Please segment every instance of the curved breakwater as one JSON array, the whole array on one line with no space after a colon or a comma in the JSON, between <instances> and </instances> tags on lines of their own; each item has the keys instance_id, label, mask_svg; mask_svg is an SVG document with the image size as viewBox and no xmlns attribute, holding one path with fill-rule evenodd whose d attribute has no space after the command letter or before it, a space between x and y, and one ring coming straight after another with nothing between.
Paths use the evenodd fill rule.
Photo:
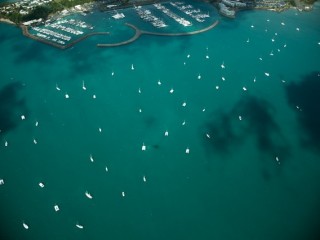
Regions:
<instances>
[{"instance_id":1,"label":"curved breakwater","mask_svg":"<svg viewBox=\"0 0 320 240\"><path fill-rule=\"evenodd\" d=\"M170 33L160 33L147 31L141 30L137 27L131 24L127 23L125 24L128 26L134 29L135 31L135 35L131 38L128 40L116 43L110 44L97 44L98 47L113 47L125 45L133 42L139 38L142 34L148 35L165 36L184 36L193 35L201 33L208 31L216 26L219 22L217 19L214 23L207 27L202 29L190 32Z\"/></svg>"}]
</instances>

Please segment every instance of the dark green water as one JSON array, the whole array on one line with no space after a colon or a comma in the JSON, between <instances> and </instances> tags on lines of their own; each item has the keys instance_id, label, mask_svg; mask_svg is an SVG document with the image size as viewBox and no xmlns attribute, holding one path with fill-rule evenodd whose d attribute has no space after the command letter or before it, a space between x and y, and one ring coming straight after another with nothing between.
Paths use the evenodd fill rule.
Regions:
<instances>
[{"instance_id":1,"label":"dark green water","mask_svg":"<svg viewBox=\"0 0 320 240\"><path fill-rule=\"evenodd\" d=\"M0 187L1 239L235 239L255 239L259 240L282 239L319 239L320 167L320 110L319 106L320 74L320 7L317 3L313 12L302 13L292 10L281 13L262 11L239 12L234 21L221 18L218 26L205 33L188 37L159 37L143 36L131 45L115 48L97 48L95 44L102 41L100 37L85 40L72 48L63 51L23 37L19 28L0 24L1 71L0 76L0 178L5 182ZM93 196L92 200L85 196L86 190ZM54 204L59 205L60 211L54 212ZM77 229L76 224L82 225L84 229ZM38 187L40 182L45 184L44 188ZM24 230L23 222L30 227ZM147 151L141 151L144 143ZM81 89L84 81L86 90Z\"/></svg>"}]
</instances>

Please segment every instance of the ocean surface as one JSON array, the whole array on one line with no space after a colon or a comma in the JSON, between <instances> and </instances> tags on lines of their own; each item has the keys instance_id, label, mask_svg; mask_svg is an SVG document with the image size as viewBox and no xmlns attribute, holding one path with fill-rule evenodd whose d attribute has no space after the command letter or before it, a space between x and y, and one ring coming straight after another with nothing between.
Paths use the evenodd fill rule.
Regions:
<instances>
[{"instance_id":1,"label":"ocean surface","mask_svg":"<svg viewBox=\"0 0 320 240\"><path fill-rule=\"evenodd\" d=\"M195 239L252 240L319 239L320 233L320 44L320 4L318 1L311 12L299 12L293 9L280 13L268 11L239 11L235 20L220 17L216 11L211 14L213 19L219 20L219 24L208 32L186 37L142 36L132 44L113 48L98 48L95 44L108 42L108 36L98 36L86 39L66 50L61 50L22 36L20 28L0 23L0 181L0 239L70 239L191 240ZM133 32L125 26L111 36L123 40ZM129 21L131 9L127 9L125 19L119 21Z\"/></svg>"}]
</instances>

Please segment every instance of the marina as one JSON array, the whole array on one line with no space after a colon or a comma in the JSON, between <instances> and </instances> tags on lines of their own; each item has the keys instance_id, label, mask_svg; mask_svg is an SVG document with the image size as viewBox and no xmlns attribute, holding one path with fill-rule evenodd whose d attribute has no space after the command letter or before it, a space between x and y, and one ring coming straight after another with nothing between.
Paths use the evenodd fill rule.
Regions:
<instances>
[{"instance_id":1,"label":"marina","mask_svg":"<svg viewBox=\"0 0 320 240\"><path fill-rule=\"evenodd\" d=\"M102 15L107 15L103 22L96 24L90 23L90 14L83 16L80 14L73 14L64 16L60 16L55 19L47 20L44 25L37 22L29 22L21 25L24 35L39 41L61 49L66 49L91 36L104 35L108 35L110 39L107 41L112 41L110 31L113 31L113 28L107 27L103 27L105 23L110 26L122 24L135 30L135 35L126 40L117 42L116 40L112 43L98 43L97 47L115 46L119 46L131 43L138 39L141 34L149 35L168 36L181 36L192 35L209 30L219 22L214 20L214 16L210 18L209 12L205 13L191 4L176 1L178 2L167 2L145 6L136 6L121 11L95 12L91 13L93 19ZM139 25L144 26L144 22L155 29L152 32L149 27L145 30L139 28ZM181 16L182 14L187 16L191 19L195 20L198 26L194 25L192 22ZM182 29L179 31L179 25L183 27L187 27L191 30L186 31ZM167 21L163 19L159 15L164 15L168 17ZM130 21L128 22L126 15L130 15ZM133 20L137 20L134 24L129 22ZM169 8L170 6L174 8L171 11ZM174 32L169 29L175 29ZM190 28L192 25L194 28Z\"/></svg>"}]
</instances>

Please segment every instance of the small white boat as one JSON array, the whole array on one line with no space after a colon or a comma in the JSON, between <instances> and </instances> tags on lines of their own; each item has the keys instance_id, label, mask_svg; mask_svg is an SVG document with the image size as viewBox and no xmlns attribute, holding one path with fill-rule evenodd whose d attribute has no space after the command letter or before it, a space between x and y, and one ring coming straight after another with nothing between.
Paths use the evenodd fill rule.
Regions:
<instances>
[{"instance_id":1,"label":"small white boat","mask_svg":"<svg viewBox=\"0 0 320 240\"><path fill-rule=\"evenodd\" d=\"M188 147L185 152L187 154L191 153L190 152L190 149Z\"/></svg>"},{"instance_id":2,"label":"small white boat","mask_svg":"<svg viewBox=\"0 0 320 240\"><path fill-rule=\"evenodd\" d=\"M125 197L125 192L122 192L122 197Z\"/></svg>"},{"instance_id":3,"label":"small white boat","mask_svg":"<svg viewBox=\"0 0 320 240\"><path fill-rule=\"evenodd\" d=\"M23 120L27 119L25 117L25 115L21 115L21 119Z\"/></svg>"},{"instance_id":4,"label":"small white boat","mask_svg":"<svg viewBox=\"0 0 320 240\"><path fill-rule=\"evenodd\" d=\"M144 144L143 142L142 149L141 147L142 151L146 151L146 146Z\"/></svg>"},{"instance_id":5,"label":"small white boat","mask_svg":"<svg viewBox=\"0 0 320 240\"><path fill-rule=\"evenodd\" d=\"M83 229L83 225L77 224L76 223L76 227L80 229Z\"/></svg>"},{"instance_id":6,"label":"small white boat","mask_svg":"<svg viewBox=\"0 0 320 240\"><path fill-rule=\"evenodd\" d=\"M184 108L186 106L186 102L183 102L182 105Z\"/></svg>"},{"instance_id":7,"label":"small white boat","mask_svg":"<svg viewBox=\"0 0 320 240\"><path fill-rule=\"evenodd\" d=\"M69 97L69 96L66 92L65 97L67 100Z\"/></svg>"},{"instance_id":8,"label":"small white boat","mask_svg":"<svg viewBox=\"0 0 320 240\"><path fill-rule=\"evenodd\" d=\"M25 223L23 221L23 226L25 229L29 229L29 226Z\"/></svg>"},{"instance_id":9,"label":"small white boat","mask_svg":"<svg viewBox=\"0 0 320 240\"><path fill-rule=\"evenodd\" d=\"M186 123L186 121L183 121L182 123L183 127Z\"/></svg>"},{"instance_id":10,"label":"small white boat","mask_svg":"<svg viewBox=\"0 0 320 240\"><path fill-rule=\"evenodd\" d=\"M158 82L158 85L161 85L162 84L160 80L158 80L157 84Z\"/></svg>"},{"instance_id":11,"label":"small white boat","mask_svg":"<svg viewBox=\"0 0 320 240\"><path fill-rule=\"evenodd\" d=\"M132 64L131 66L131 70L134 70L134 65Z\"/></svg>"},{"instance_id":12,"label":"small white boat","mask_svg":"<svg viewBox=\"0 0 320 240\"><path fill-rule=\"evenodd\" d=\"M36 121L35 126L37 127L39 123L37 122L39 121Z\"/></svg>"},{"instance_id":13,"label":"small white boat","mask_svg":"<svg viewBox=\"0 0 320 240\"><path fill-rule=\"evenodd\" d=\"M199 74L197 78L200 80L201 78L201 74Z\"/></svg>"},{"instance_id":14,"label":"small white boat","mask_svg":"<svg viewBox=\"0 0 320 240\"><path fill-rule=\"evenodd\" d=\"M58 205L54 205L54 209L56 212L60 210Z\"/></svg>"},{"instance_id":15,"label":"small white boat","mask_svg":"<svg viewBox=\"0 0 320 240\"><path fill-rule=\"evenodd\" d=\"M105 169L107 173L108 171L108 167L106 165Z\"/></svg>"},{"instance_id":16,"label":"small white boat","mask_svg":"<svg viewBox=\"0 0 320 240\"><path fill-rule=\"evenodd\" d=\"M33 143L36 144L37 144L37 140L35 139L33 139Z\"/></svg>"},{"instance_id":17,"label":"small white boat","mask_svg":"<svg viewBox=\"0 0 320 240\"><path fill-rule=\"evenodd\" d=\"M164 135L167 136L168 136L168 131L165 131Z\"/></svg>"},{"instance_id":18,"label":"small white boat","mask_svg":"<svg viewBox=\"0 0 320 240\"><path fill-rule=\"evenodd\" d=\"M206 134L206 137L209 138L210 138L210 136L207 132Z\"/></svg>"},{"instance_id":19,"label":"small white boat","mask_svg":"<svg viewBox=\"0 0 320 240\"><path fill-rule=\"evenodd\" d=\"M56 90L60 91L61 90L57 84L56 85Z\"/></svg>"},{"instance_id":20,"label":"small white boat","mask_svg":"<svg viewBox=\"0 0 320 240\"><path fill-rule=\"evenodd\" d=\"M6 148L8 146L8 142L6 140L4 145L5 145Z\"/></svg>"},{"instance_id":21,"label":"small white boat","mask_svg":"<svg viewBox=\"0 0 320 240\"><path fill-rule=\"evenodd\" d=\"M225 68L224 61L221 65L221 68L224 69Z\"/></svg>"},{"instance_id":22,"label":"small white boat","mask_svg":"<svg viewBox=\"0 0 320 240\"><path fill-rule=\"evenodd\" d=\"M0 185L4 185L4 180L2 179L0 179Z\"/></svg>"},{"instance_id":23,"label":"small white boat","mask_svg":"<svg viewBox=\"0 0 320 240\"><path fill-rule=\"evenodd\" d=\"M44 188L45 185L41 182L40 181L39 186L42 188Z\"/></svg>"},{"instance_id":24,"label":"small white boat","mask_svg":"<svg viewBox=\"0 0 320 240\"><path fill-rule=\"evenodd\" d=\"M87 198L92 199L93 198L91 194L90 193L86 191L85 194Z\"/></svg>"},{"instance_id":25,"label":"small white boat","mask_svg":"<svg viewBox=\"0 0 320 240\"><path fill-rule=\"evenodd\" d=\"M265 76L269 77L271 75L267 72L265 72Z\"/></svg>"},{"instance_id":26,"label":"small white boat","mask_svg":"<svg viewBox=\"0 0 320 240\"><path fill-rule=\"evenodd\" d=\"M118 13L112 16L114 19L120 19L125 17L126 16L122 13Z\"/></svg>"},{"instance_id":27,"label":"small white boat","mask_svg":"<svg viewBox=\"0 0 320 240\"><path fill-rule=\"evenodd\" d=\"M170 90L171 95L174 91L174 89L172 87Z\"/></svg>"},{"instance_id":28,"label":"small white boat","mask_svg":"<svg viewBox=\"0 0 320 240\"><path fill-rule=\"evenodd\" d=\"M242 120L242 116L240 114L239 116L239 120L241 121Z\"/></svg>"},{"instance_id":29,"label":"small white boat","mask_svg":"<svg viewBox=\"0 0 320 240\"><path fill-rule=\"evenodd\" d=\"M215 90L219 90L219 86L214 87L217 89Z\"/></svg>"},{"instance_id":30,"label":"small white boat","mask_svg":"<svg viewBox=\"0 0 320 240\"><path fill-rule=\"evenodd\" d=\"M143 181L146 182L146 178L147 177L143 176Z\"/></svg>"},{"instance_id":31,"label":"small white boat","mask_svg":"<svg viewBox=\"0 0 320 240\"><path fill-rule=\"evenodd\" d=\"M225 81L225 77L222 77L222 80Z\"/></svg>"},{"instance_id":32,"label":"small white boat","mask_svg":"<svg viewBox=\"0 0 320 240\"><path fill-rule=\"evenodd\" d=\"M93 156L90 154L89 158L91 162L94 162Z\"/></svg>"},{"instance_id":33,"label":"small white boat","mask_svg":"<svg viewBox=\"0 0 320 240\"><path fill-rule=\"evenodd\" d=\"M82 89L85 90L86 90L86 87L84 81L82 81Z\"/></svg>"},{"instance_id":34,"label":"small white boat","mask_svg":"<svg viewBox=\"0 0 320 240\"><path fill-rule=\"evenodd\" d=\"M101 134L102 131L102 128L98 128L98 130Z\"/></svg>"},{"instance_id":35,"label":"small white boat","mask_svg":"<svg viewBox=\"0 0 320 240\"><path fill-rule=\"evenodd\" d=\"M190 54L189 55L188 53L187 58L190 58Z\"/></svg>"},{"instance_id":36,"label":"small white boat","mask_svg":"<svg viewBox=\"0 0 320 240\"><path fill-rule=\"evenodd\" d=\"M243 91L247 91L247 88L245 87L243 87Z\"/></svg>"}]
</instances>

